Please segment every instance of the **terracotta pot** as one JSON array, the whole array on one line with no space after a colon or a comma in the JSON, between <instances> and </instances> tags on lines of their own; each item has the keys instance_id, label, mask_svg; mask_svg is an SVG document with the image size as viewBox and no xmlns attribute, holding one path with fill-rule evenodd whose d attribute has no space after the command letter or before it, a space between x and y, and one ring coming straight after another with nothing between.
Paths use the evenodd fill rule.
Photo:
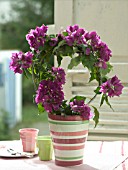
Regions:
<instances>
[{"instance_id":1,"label":"terracotta pot","mask_svg":"<svg viewBox=\"0 0 128 170\"><path fill-rule=\"evenodd\" d=\"M83 120L81 116L66 116L55 115L49 114L48 116L50 132L51 134L53 145L55 157L55 164L61 166L70 166L79 165L83 163L83 157L85 142L87 140L88 132L89 120Z\"/></svg>"}]
</instances>

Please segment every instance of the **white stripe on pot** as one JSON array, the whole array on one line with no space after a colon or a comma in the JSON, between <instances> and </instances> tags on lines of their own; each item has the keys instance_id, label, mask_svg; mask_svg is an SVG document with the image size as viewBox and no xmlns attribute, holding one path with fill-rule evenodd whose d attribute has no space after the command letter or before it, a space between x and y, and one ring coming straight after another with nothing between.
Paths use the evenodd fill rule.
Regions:
<instances>
[{"instance_id":1,"label":"white stripe on pot","mask_svg":"<svg viewBox=\"0 0 128 170\"><path fill-rule=\"evenodd\" d=\"M67 151L63 150L54 149L55 156L62 157L78 157L83 155L84 149L76 150L65 150Z\"/></svg>"},{"instance_id":2,"label":"white stripe on pot","mask_svg":"<svg viewBox=\"0 0 128 170\"><path fill-rule=\"evenodd\" d=\"M74 125L62 125L50 124L49 122L49 126L51 131L60 132L76 132L86 130L88 130L89 126L89 124Z\"/></svg>"},{"instance_id":3,"label":"white stripe on pot","mask_svg":"<svg viewBox=\"0 0 128 170\"><path fill-rule=\"evenodd\" d=\"M61 139L76 139L83 138L88 136L88 134L79 136L60 136L51 134L52 138Z\"/></svg>"},{"instance_id":4,"label":"white stripe on pot","mask_svg":"<svg viewBox=\"0 0 128 170\"><path fill-rule=\"evenodd\" d=\"M54 144L52 145L59 146L80 146L84 144L85 144L85 142L81 143L73 144L63 144L51 142Z\"/></svg>"}]
</instances>

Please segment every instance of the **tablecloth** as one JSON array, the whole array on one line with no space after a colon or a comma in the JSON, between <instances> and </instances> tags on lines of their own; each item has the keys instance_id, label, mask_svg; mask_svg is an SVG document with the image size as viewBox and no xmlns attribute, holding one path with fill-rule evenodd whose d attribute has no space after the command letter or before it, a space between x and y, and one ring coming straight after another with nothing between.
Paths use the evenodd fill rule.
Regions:
<instances>
[{"instance_id":1,"label":"tablecloth","mask_svg":"<svg viewBox=\"0 0 128 170\"><path fill-rule=\"evenodd\" d=\"M60 167L55 165L54 160L54 154L53 156L53 160L49 161L40 161L38 155L33 158L8 158L0 157L0 170L115 170L128 170L128 141L113 141L109 142L105 141L87 141L85 145L84 158L84 162L82 165L71 167ZM0 141L0 152L1 154L1 149L6 148L12 148L17 149L21 148L21 141Z\"/></svg>"}]
</instances>

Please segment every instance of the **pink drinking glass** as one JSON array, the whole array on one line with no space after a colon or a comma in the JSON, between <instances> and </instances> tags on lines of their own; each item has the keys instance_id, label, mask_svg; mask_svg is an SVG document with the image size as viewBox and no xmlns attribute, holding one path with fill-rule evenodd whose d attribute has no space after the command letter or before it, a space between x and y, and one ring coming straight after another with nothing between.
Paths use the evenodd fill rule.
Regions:
<instances>
[{"instance_id":1,"label":"pink drinking glass","mask_svg":"<svg viewBox=\"0 0 128 170\"><path fill-rule=\"evenodd\" d=\"M19 129L20 136L21 142L22 140L23 151L26 152L35 152L36 144L36 139L38 135L39 129L31 128L22 128L24 129Z\"/></svg>"}]
</instances>

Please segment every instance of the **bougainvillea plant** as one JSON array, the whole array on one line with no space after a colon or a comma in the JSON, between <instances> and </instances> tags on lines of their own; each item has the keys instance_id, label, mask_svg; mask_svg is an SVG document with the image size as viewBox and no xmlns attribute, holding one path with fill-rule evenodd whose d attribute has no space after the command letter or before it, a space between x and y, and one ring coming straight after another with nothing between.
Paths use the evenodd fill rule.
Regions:
<instances>
[{"instance_id":1,"label":"bougainvillea plant","mask_svg":"<svg viewBox=\"0 0 128 170\"><path fill-rule=\"evenodd\" d=\"M79 115L85 119L93 118L96 127L99 117L99 111L95 106L91 105L91 101L95 99L97 95L101 96L99 103L99 107L105 102L112 108L109 101L109 97L119 96L122 92L123 86L117 76L110 78L106 75L112 70L112 66L110 63L110 58L113 56L111 51L105 42L103 42L95 31L89 32L85 29L81 28L77 25L72 26L68 26L66 30L59 32L59 34L53 34L51 35L47 34L48 27L44 25L40 27L36 27L36 29L31 29L29 33L26 35L26 39L30 47L30 51L26 52L12 53L10 65L10 69L17 73L22 74L23 72L26 76L31 73L33 82L35 89L35 102L38 106L39 112L43 112L46 111L50 114L55 114L64 116L69 115ZM73 97L70 101L65 100L64 97L63 86L66 82L65 77L65 73L64 69L60 67L62 59L66 56L70 56L71 60L70 64L68 65L68 69L71 69L81 63L84 67L88 69L90 73L90 77L89 82L96 80L98 85L94 92L93 98L88 101L86 96L77 96ZM52 62L55 56L57 57L58 64L57 68L53 67Z\"/></svg>"}]
</instances>

